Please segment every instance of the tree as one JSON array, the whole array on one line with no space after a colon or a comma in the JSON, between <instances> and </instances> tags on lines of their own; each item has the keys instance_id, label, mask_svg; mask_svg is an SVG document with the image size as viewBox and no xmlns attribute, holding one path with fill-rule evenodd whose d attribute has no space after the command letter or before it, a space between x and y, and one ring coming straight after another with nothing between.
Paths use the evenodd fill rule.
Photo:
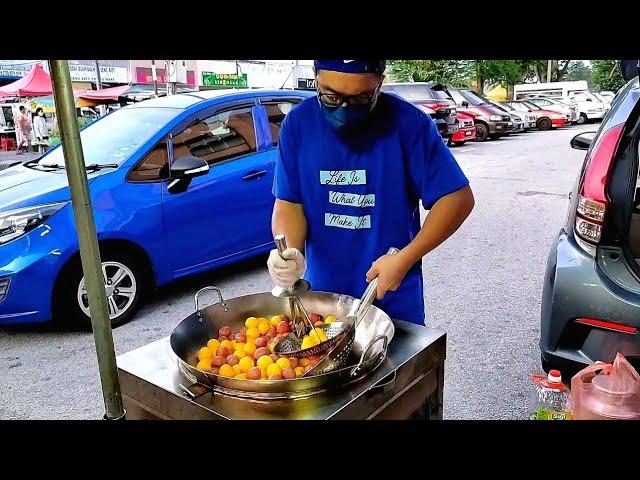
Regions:
<instances>
[{"instance_id":1,"label":"tree","mask_svg":"<svg viewBox=\"0 0 640 480\"><path fill-rule=\"evenodd\" d=\"M565 76L562 80L573 81L586 80L591 86L592 80L591 76L592 74L591 69L581 61L572 61L568 66Z\"/></svg>"},{"instance_id":2,"label":"tree","mask_svg":"<svg viewBox=\"0 0 640 480\"><path fill-rule=\"evenodd\" d=\"M391 81L430 81L448 84L454 86L468 86L472 77L473 68L470 61L464 60L390 60L388 73Z\"/></svg>"},{"instance_id":3,"label":"tree","mask_svg":"<svg viewBox=\"0 0 640 480\"><path fill-rule=\"evenodd\" d=\"M625 84L624 78L622 76L618 66L617 60L591 60L592 66L592 73L593 83L601 90L606 90L615 92Z\"/></svg>"}]
</instances>

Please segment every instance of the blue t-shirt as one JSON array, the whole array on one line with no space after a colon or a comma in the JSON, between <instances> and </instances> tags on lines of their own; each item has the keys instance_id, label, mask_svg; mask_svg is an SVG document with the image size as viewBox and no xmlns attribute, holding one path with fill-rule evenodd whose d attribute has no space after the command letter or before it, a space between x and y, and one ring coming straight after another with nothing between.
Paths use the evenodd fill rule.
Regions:
<instances>
[{"instance_id":1,"label":"blue t-shirt","mask_svg":"<svg viewBox=\"0 0 640 480\"><path fill-rule=\"evenodd\" d=\"M382 93L363 133L346 137L340 136L324 117L316 97L305 100L285 117L281 129L273 192L276 198L290 202L302 204L307 223L305 253L308 268L305 276L314 290L345 294L360 298L367 285L365 275L373 262L393 247L401 249L411 242L420 229L419 199L427 210L440 198L468 185L468 181L428 115L398 97ZM421 262L417 262L411 269L396 292L388 292L383 300L375 303L392 317L418 324L424 324L424 307Z\"/></svg>"}]
</instances>

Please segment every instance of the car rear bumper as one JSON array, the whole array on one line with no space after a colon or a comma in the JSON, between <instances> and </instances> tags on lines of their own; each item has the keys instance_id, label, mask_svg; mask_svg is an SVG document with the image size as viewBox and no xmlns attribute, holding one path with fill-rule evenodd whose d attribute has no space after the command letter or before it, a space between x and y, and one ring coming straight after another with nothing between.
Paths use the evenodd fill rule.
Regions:
<instances>
[{"instance_id":1,"label":"car rear bumper","mask_svg":"<svg viewBox=\"0 0 640 480\"><path fill-rule=\"evenodd\" d=\"M474 140L476 135L476 131L475 127L461 127L452 135L451 140L455 142L468 141Z\"/></svg>"},{"instance_id":2,"label":"car rear bumper","mask_svg":"<svg viewBox=\"0 0 640 480\"><path fill-rule=\"evenodd\" d=\"M552 120L551 118L552 125L553 127L560 128L565 126L569 124L569 123L566 118L553 118Z\"/></svg>"},{"instance_id":3,"label":"car rear bumper","mask_svg":"<svg viewBox=\"0 0 640 480\"><path fill-rule=\"evenodd\" d=\"M598 361L612 362L618 352L626 356L632 363L640 361L640 298L629 298L629 293L616 286L600 271L595 259L580 248L572 236L562 230L550 250L545 274L541 306L540 343L541 356L546 360L558 364L572 364L578 367ZM625 333L578 323L579 318L593 319L636 328L636 333Z\"/></svg>"},{"instance_id":4,"label":"car rear bumper","mask_svg":"<svg viewBox=\"0 0 640 480\"><path fill-rule=\"evenodd\" d=\"M446 119L439 118L435 118L431 117L437 127L438 131L443 138L448 138L452 136L458 129L456 123L448 123Z\"/></svg>"}]
</instances>

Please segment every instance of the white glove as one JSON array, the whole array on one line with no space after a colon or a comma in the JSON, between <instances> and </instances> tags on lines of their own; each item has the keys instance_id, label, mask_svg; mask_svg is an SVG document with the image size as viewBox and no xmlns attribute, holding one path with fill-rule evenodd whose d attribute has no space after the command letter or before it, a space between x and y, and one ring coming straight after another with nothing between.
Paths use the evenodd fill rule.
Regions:
<instances>
[{"instance_id":1,"label":"white glove","mask_svg":"<svg viewBox=\"0 0 640 480\"><path fill-rule=\"evenodd\" d=\"M296 248L288 248L283 251L282 258L276 249L271 250L267 263L270 276L275 284L283 288L290 288L304 275L306 268L306 262L302 253Z\"/></svg>"}]
</instances>

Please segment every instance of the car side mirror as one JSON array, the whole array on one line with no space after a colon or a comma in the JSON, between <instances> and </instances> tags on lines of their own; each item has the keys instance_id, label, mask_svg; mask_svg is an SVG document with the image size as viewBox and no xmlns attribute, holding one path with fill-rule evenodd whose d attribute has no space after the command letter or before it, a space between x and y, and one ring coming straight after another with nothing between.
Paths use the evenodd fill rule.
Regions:
<instances>
[{"instance_id":1,"label":"car side mirror","mask_svg":"<svg viewBox=\"0 0 640 480\"><path fill-rule=\"evenodd\" d=\"M578 134L571 139L570 144L573 149L582 150L588 150L592 142L595 137L596 132L585 132Z\"/></svg>"},{"instance_id":2,"label":"car side mirror","mask_svg":"<svg viewBox=\"0 0 640 480\"><path fill-rule=\"evenodd\" d=\"M464 108L468 108L469 107L469 103L467 101L463 101L461 104Z\"/></svg>"},{"instance_id":3,"label":"car side mirror","mask_svg":"<svg viewBox=\"0 0 640 480\"><path fill-rule=\"evenodd\" d=\"M170 176L171 180L168 186L168 191L171 193L181 193L185 191L190 184L192 179L196 177L208 174L210 169L208 163L200 158L193 156L183 156L174 161L170 170Z\"/></svg>"}]
</instances>

